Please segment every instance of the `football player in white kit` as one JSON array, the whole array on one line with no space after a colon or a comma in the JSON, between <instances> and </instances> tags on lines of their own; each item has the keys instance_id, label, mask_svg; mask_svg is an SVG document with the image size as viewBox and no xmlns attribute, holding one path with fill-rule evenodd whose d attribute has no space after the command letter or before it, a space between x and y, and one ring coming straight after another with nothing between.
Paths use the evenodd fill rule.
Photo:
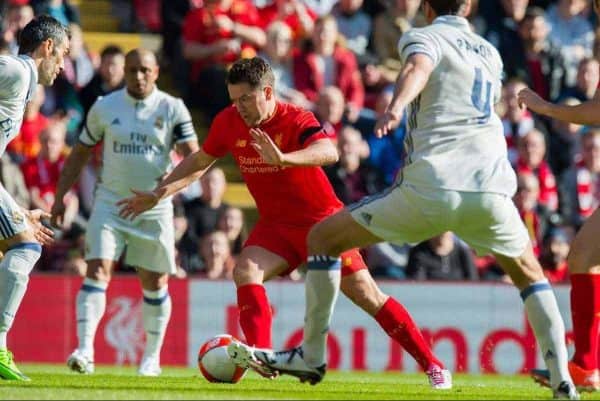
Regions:
<instances>
[{"instance_id":1,"label":"football player in white kit","mask_svg":"<svg viewBox=\"0 0 600 401\"><path fill-rule=\"evenodd\" d=\"M198 143L189 112L182 100L171 96L155 87L159 69L154 52L138 48L126 54L125 69L126 87L98 99L91 108L77 144L66 161L59 180L55 204L52 209L52 223L60 227L65 210L63 198L74 183L92 154L94 146L102 141L102 170L95 194L95 200L86 233L86 249L87 273L76 300L78 347L69 357L67 363L71 369L80 373L94 373L94 337L99 322L104 313L106 304L106 291L114 267L126 247L125 263L136 267L143 291L143 324L146 336L146 346L138 371L142 376L156 376L160 375L160 353L171 311L171 301L167 288L168 275L175 273L173 211L171 200L167 199L132 221L120 218L116 204L118 200L131 194L131 188L152 189L171 168L170 152L174 148L184 156L198 151Z\"/></svg>"},{"instance_id":2,"label":"football player in white kit","mask_svg":"<svg viewBox=\"0 0 600 401\"><path fill-rule=\"evenodd\" d=\"M3 155L7 145L19 132L26 103L31 100L38 84L50 86L64 67L64 58L69 50L69 34L67 29L53 17L42 16L33 20L25 26L19 37L19 56L4 55L0 57L0 155ZM7 380L29 380L17 367L7 346L7 333L11 327L26 290L30 273L41 254L41 246L52 241L52 231L41 225L40 218L49 216L39 210L29 211L24 209L16 203L4 188L0 185L0 248L4 254L0 267L0 378Z\"/></svg>"},{"instance_id":3,"label":"football player in white kit","mask_svg":"<svg viewBox=\"0 0 600 401\"><path fill-rule=\"evenodd\" d=\"M375 127L377 136L385 135L401 121L404 110L408 106L409 132L405 141L406 163L393 186L381 193L364 199L317 223L308 235L308 265L323 272L322 280L307 281L306 320L303 346L285 352L274 353L269 350L254 350L238 343L233 346L230 355L235 355L244 362L262 364L281 373L288 373L314 383L322 373L316 368L324 366L327 331L339 288L341 252L356 247L360 248L383 241L417 243L452 230L481 254L493 254L520 291L527 315L551 374L554 397L576 399L578 395L568 372L564 325L553 293L532 250L527 231L512 200L516 187L516 176L509 162L501 122L493 108L501 93L502 62L496 48L472 31L465 17L470 7L470 0L423 0L422 7L430 26L411 30L402 36L399 45L403 66L397 81L392 102Z\"/></svg>"}]
</instances>

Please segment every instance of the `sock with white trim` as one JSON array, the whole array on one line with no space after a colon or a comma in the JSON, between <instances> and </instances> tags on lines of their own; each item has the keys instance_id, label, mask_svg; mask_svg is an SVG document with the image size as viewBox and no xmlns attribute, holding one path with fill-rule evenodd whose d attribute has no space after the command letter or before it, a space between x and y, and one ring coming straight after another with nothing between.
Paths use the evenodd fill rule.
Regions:
<instances>
[{"instance_id":1,"label":"sock with white trim","mask_svg":"<svg viewBox=\"0 0 600 401\"><path fill-rule=\"evenodd\" d=\"M160 352L164 339L171 314L172 306L172 302L168 292L168 286L165 286L156 291L143 290L143 302L142 309L143 321L146 337L146 343L144 357L148 357L160 359Z\"/></svg>"},{"instance_id":2,"label":"sock with white trim","mask_svg":"<svg viewBox=\"0 0 600 401\"><path fill-rule=\"evenodd\" d=\"M306 301L306 310L303 345L304 359L309 366L318 367L326 363L326 347L328 331L336 300L340 290L341 272L341 259L324 255L314 255L308 257L307 272L305 281Z\"/></svg>"},{"instance_id":3,"label":"sock with white trim","mask_svg":"<svg viewBox=\"0 0 600 401\"><path fill-rule=\"evenodd\" d=\"M34 243L20 243L9 249L0 263L0 349L7 349L7 334L12 326L15 316L21 303L26 291L29 279L29 275L40 256L42 250L41 245Z\"/></svg>"},{"instance_id":4,"label":"sock with white trim","mask_svg":"<svg viewBox=\"0 0 600 401\"><path fill-rule=\"evenodd\" d=\"M105 311L106 305L106 291L108 283L85 277L76 299L76 308L77 332L79 344L78 349L93 361L94 359L94 339L98 325Z\"/></svg>"},{"instance_id":5,"label":"sock with white trim","mask_svg":"<svg viewBox=\"0 0 600 401\"><path fill-rule=\"evenodd\" d=\"M564 323L560 314L556 299L551 287L547 280L542 280L532 284L523 290L520 295L523 300L529 321L535 334L537 341L550 374L551 386L555 390L562 381L572 382L568 369L568 354L565 341L565 330Z\"/></svg>"}]
</instances>

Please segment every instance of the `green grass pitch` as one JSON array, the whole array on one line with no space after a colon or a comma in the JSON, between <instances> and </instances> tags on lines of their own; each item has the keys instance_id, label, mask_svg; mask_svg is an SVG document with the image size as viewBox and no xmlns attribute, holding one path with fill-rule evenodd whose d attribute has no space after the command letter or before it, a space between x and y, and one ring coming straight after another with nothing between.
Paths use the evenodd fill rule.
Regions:
<instances>
[{"instance_id":1,"label":"green grass pitch","mask_svg":"<svg viewBox=\"0 0 600 401\"><path fill-rule=\"evenodd\" d=\"M334 399L338 400L349 399L355 400L370 399L443 400L472 400L551 399L551 390L540 387L525 376L489 375L454 375L454 389L447 391L435 391L430 388L423 374L329 372L323 382L315 386L300 383L292 377L283 377L270 381L251 372L238 384L215 384L207 382L195 368L164 368L162 377L156 378L137 377L135 367L124 367L102 366L96 368L96 374L88 376L72 373L63 365L20 364L21 370L31 377L32 382L18 382L0 381L0 400L36 399L49 400L102 400L221 399ZM582 399L600 399L600 393L583 395Z\"/></svg>"}]
</instances>

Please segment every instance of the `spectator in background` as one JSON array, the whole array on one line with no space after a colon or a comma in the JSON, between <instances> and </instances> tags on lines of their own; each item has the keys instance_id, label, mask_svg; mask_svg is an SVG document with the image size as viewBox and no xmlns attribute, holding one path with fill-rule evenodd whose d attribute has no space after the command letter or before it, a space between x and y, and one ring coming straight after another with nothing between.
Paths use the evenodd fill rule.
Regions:
<instances>
[{"instance_id":1,"label":"spectator in background","mask_svg":"<svg viewBox=\"0 0 600 401\"><path fill-rule=\"evenodd\" d=\"M383 90L396 80L396 74L392 77L387 69L381 66L377 57L371 53L367 52L357 58L361 79L365 89L365 98L364 107L370 111L375 110L378 99ZM363 117L366 110L362 110L361 117Z\"/></svg>"},{"instance_id":2,"label":"spectator in background","mask_svg":"<svg viewBox=\"0 0 600 401\"><path fill-rule=\"evenodd\" d=\"M570 244L572 240L572 236L563 228L557 227L551 229L544 238L540 260L544 273L550 283L567 283L569 280L569 273L568 269L567 258L570 248Z\"/></svg>"},{"instance_id":3,"label":"spectator in background","mask_svg":"<svg viewBox=\"0 0 600 401\"><path fill-rule=\"evenodd\" d=\"M78 8L68 0L31 0L31 4L33 5L36 15L47 14L53 17L59 21L64 25L67 26L72 23L80 25L80 17Z\"/></svg>"},{"instance_id":4,"label":"spectator in background","mask_svg":"<svg viewBox=\"0 0 600 401\"><path fill-rule=\"evenodd\" d=\"M219 214L217 220L216 229L225 233L229 241L232 255L236 256L240 254L248 235L245 224L243 211L237 207L229 206Z\"/></svg>"},{"instance_id":5,"label":"spectator in background","mask_svg":"<svg viewBox=\"0 0 600 401\"><path fill-rule=\"evenodd\" d=\"M35 93L30 102L25 106L25 110L23 120L19 134L13 141L8 144L7 150L13 159L18 163L22 163L25 159L37 156L40 148L40 144L39 137L42 131L49 125L49 119L40 112L41 107L44 102L45 94L45 86L38 85Z\"/></svg>"},{"instance_id":6,"label":"spectator in background","mask_svg":"<svg viewBox=\"0 0 600 401\"><path fill-rule=\"evenodd\" d=\"M565 71L565 65L559 49L554 46L548 39L549 27L546 21L544 10L538 7L529 7L518 27L518 34L522 41L519 46L506 53L503 58L506 76L517 78L523 81L537 93L545 99L557 99L563 87Z\"/></svg>"},{"instance_id":7,"label":"spectator in background","mask_svg":"<svg viewBox=\"0 0 600 401\"><path fill-rule=\"evenodd\" d=\"M273 71L277 85L275 88L275 93L281 100L292 103L304 108L313 109L313 104L306 97L303 93L295 89L294 84L293 72L292 43L292 32L288 25L280 21L275 21L266 30L267 42L260 55L269 63Z\"/></svg>"},{"instance_id":8,"label":"spectator in background","mask_svg":"<svg viewBox=\"0 0 600 401\"><path fill-rule=\"evenodd\" d=\"M493 46L497 48L503 60L510 58L511 52L521 47L521 38L518 32L520 23L524 19L529 2L529 0L500 0L501 5L500 10L494 10L495 16L489 20L485 37Z\"/></svg>"},{"instance_id":9,"label":"spectator in background","mask_svg":"<svg viewBox=\"0 0 600 401\"><path fill-rule=\"evenodd\" d=\"M360 132L351 126L344 126L339 133L337 145L339 155L339 159L337 163L324 167L325 172L338 198L346 205L359 201L361 198L378 192L384 188L384 182L382 174L376 169L363 161L369 154L368 144L363 139Z\"/></svg>"},{"instance_id":10,"label":"spectator in background","mask_svg":"<svg viewBox=\"0 0 600 401\"><path fill-rule=\"evenodd\" d=\"M230 64L239 58L247 58L255 56L258 49L263 47L266 42L266 37L259 25L260 19L257 10L251 2L244 0L205 0L202 7L190 11L184 20L182 29L183 35L183 57L191 63L191 80L193 89L188 100L192 104L201 108L209 122L221 110L229 104L229 97L224 83L227 70Z\"/></svg>"},{"instance_id":11,"label":"spectator in background","mask_svg":"<svg viewBox=\"0 0 600 401\"><path fill-rule=\"evenodd\" d=\"M339 33L344 37L345 46L357 56L361 56L366 53L372 29L372 21L369 15L362 11L363 0L340 0L333 8L331 13L337 22Z\"/></svg>"},{"instance_id":12,"label":"spectator in background","mask_svg":"<svg viewBox=\"0 0 600 401\"><path fill-rule=\"evenodd\" d=\"M552 211L558 210L558 193L556 181L554 175L545 159L546 153L546 144L544 134L536 129L533 129L519 139L517 147L518 149L518 158L515 167L517 174L531 173L539 181L539 195L538 200L541 205Z\"/></svg>"},{"instance_id":13,"label":"spectator in background","mask_svg":"<svg viewBox=\"0 0 600 401\"><path fill-rule=\"evenodd\" d=\"M567 69L565 82L566 86L575 86L578 65L583 59L592 55L592 51L594 38L594 33L592 25L582 13L587 7L587 0L558 0L554 5L550 6L547 12L547 19L551 29L549 39L560 49L566 64Z\"/></svg>"},{"instance_id":14,"label":"spectator in background","mask_svg":"<svg viewBox=\"0 0 600 401\"><path fill-rule=\"evenodd\" d=\"M321 90L315 103L315 109L314 114L320 123L331 136L334 141L337 140L337 136L342 127L342 121L344 116L345 102L344 95L338 87L334 86L327 86Z\"/></svg>"},{"instance_id":15,"label":"spectator in background","mask_svg":"<svg viewBox=\"0 0 600 401\"><path fill-rule=\"evenodd\" d=\"M69 26L69 30L71 34L71 43L68 56L65 59L64 75L68 82L78 91L89 83L94 77L96 66L91 54L88 51L83 40L83 34L80 26L72 22Z\"/></svg>"},{"instance_id":16,"label":"spectator in background","mask_svg":"<svg viewBox=\"0 0 600 401\"><path fill-rule=\"evenodd\" d=\"M185 212L188 222L192 238L196 244L202 236L216 228L218 215L224 212L229 205L223 200L227 184L225 175L222 169L217 167L213 167L200 178L200 182L202 190L200 197L184 203Z\"/></svg>"},{"instance_id":17,"label":"spectator in background","mask_svg":"<svg viewBox=\"0 0 600 401\"><path fill-rule=\"evenodd\" d=\"M303 0L305 4L319 16L324 16L329 14L334 6L338 0Z\"/></svg>"},{"instance_id":18,"label":"spectator in background","mask_svg":"<svg viewBox=\"0 0 600 401\"><path fill-rule=\"evenodd\" d=\"M591 58L584 58L580 63L577 69L577 73L575 85L564 90L561 94L559 101L563 100L565 98L570 97L575 98L581 102L585 102L592 99L600 82L600 63L597 59Z\"/></svg>"},{"instance_id":19,"label":"spectator in background","mask_svg":"<svg viewBox=\"0 0 600 401\"><path fill-rule=\"evenodd\" d=\"M408 262L406 269L406 275L408 279L419 280L466 280L473 281L478 280L478 272L471 253L468 247L464 244L451 232L445 232L440 235L419 244L410 250Z\"/></svg>"},{"instance_id":20,"label":"spectator in background","mask_svg":"<svg viewBox=\"0 0 600 401\"><path fill-rule=\"evenodd\" d=\"M34 17L34 10L29 4L21 3L11 3L8 8L4 17L2 20L2 40L7 43L11 54L16 55L18 54L18 46L17 39L20 32Z\"/></svg>"},{"instance_id":21,"label":"spectator in background","mask_svg":"<svg viewBox=\"0 0 600 401\"><path fill-rule=\"evenodd\" d=\"M122 49L115 45L108 45L101 51L99 69L92 79L79 93L79 100L83 108L84 114L84 119L93 104L99 96L103 96L116 90L123 88L124 84L124 72L125 56Z\"/></svg>"},{"instance_id":22,"label":"spectator in background","mask_svg":"<svg viewBox=\"0 0 600 401\"><path fill-rule=\"evenodd\" d=\"M301 0L272 0L271 3L258 9L260 20L260 25L265 31L273 22L282 22L290 28L292 40L296 42L311 35L314 27L314 22L317 17L316 13Z\"/></svg>"},{"instance_id":23,"label":"spectator in background","mask_svg":"<svg viewBox=\"0 0 600 401\"><path fill-rule=\"evenodd\" d=\"M502 120L505 138L507 142L508 153L508 157L513 167L518 159L517 144L520 138L535 128L541 132L545 132L545 128L543 123L535 117L526 109L520 107L517 100L517 93L528 86L520 79L514 78L506 82L502 89L502 104L501 106L504 110Z\"/></svg>"},{"instance_id":24,"label":"spectator in background","mask_svg":"<svg viewBox=\"0 0 600 401\"><path fill-rule=\"evenodd\" d=\"M38 155L25 161L21 167L27 188L29 190L32 208L37 208L49 212L54 204L58 181L65 161L67 152L65 140L66 136L66 127L64 121L52 120L46 129L41 133L40 138L41 147ZM66 208L65 217L65 229L69 230L78 212L78 197L70 190L65 199Z\"/></svg>"},{"instance_id":25,"label":"spectator in background","mask_svg":"<svg viewBox=\"0 0 600 401\"><path fill-rule=\"evenodd\" d=\"M316 100L321 89L333 85L338 87L346 100L346 118L351 122L355 122L364 104L364 90L357 64L356 58L351 51L337 44L339 38L337 24L334 18L330 15L317 19L311 40L307 42L305 48L294 57L294 80L296 89L304 93L307 98L312 101Z\"/></svg>"},{"instance_id":26,"label":"spectator in background","mask_svg":"<svg viewBox=\"0 0 600 401\"><path fill-rule=\"evenodd\" d=\"M581 139L581 154L576 164L567 171L559 184L561 195L561 212L568 222L577 228L581 227L585 220L588 219L600 204L600 129L589 129L582 134Z\"/></svg>"},{"instance_id":27,"label":"spectator in background","mask_svg":"<svg viewBox=\"0 0 600 401\"><path fill-rule=\"evenodd\" d=\"M558 182L562 181L562 176L566 171L574 166L577 157L580 151L580 134L582 126L577 124L561 121L553 118L550 123L548 139L548 162ZM565 98L559 103L562 105L576 106L582 102L574 98ZM564 201L561 198L560 202Z\"/></svg>"},{"instance_id":28,"label":"spectator in background","mask_svg":"<svg viewBox=\"0 0 600 401\"><path fill-rule=\"evenodd\" d=\"M192 273L200 273L206 278L211 280L222 279L231 280L233 276L233 269L235 265L235 258L232 256L229 242L226 234L222 231L214 230L203 235L200 240L198 246L198 253L199 257L197 261L192 267Z\"/></svg>"},{"instance_id":29,"label":"spectator in background","mask_svg":"<svg viewBox=\"0 0 600 401\"><path fill-rule=\"evenodd\" d=\"M400 57L397 46L402 35L412 27L412 23L419 9L420 0L391 0L386 3L386 10L375 17L373 24L373 32L372 43L374 51L378 58L387 72L387 76L395 81L395 76L400 72L401 66Z\"/></svg>"},{"instance_id":30,"label":"spectator in background","mask_svg":"<svg viewBox=\"0 0 600 401\"><path fill-rule=\"evenodd\" d=\"M0 157L0 183L13 198L17 204L25 208L30 204L30 199L29 192L27 189L23 175L18 165L12 161L10 157Z\"/></svg>"},{"instance_id":31,"label":"spectator in background","mask_svg":"<svg viewBox=\"0 0 600 401\"><path fill-rule=\"evenodd\" d=\"M524 172L517 174L517 190L513 198L515 204L522 220L527 228L532 244L535 255L539 257L541 241L547 231L555 219L555 215L543 205L539 203L540 184L537 178L533 174Z\"/></svg>"}]
</instances>

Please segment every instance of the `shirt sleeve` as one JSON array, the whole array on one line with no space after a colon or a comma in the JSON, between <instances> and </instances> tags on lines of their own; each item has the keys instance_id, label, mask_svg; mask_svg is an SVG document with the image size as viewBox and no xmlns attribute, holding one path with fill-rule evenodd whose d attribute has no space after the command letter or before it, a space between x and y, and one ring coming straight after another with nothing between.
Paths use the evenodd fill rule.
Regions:
<instances>
[{"instance_id":1,"label":"shirt sleeve","mask_svg":"<svg viewBox=\"0 0 600 401\"><path fill-rule=\"evenodd\" d=\"M198 139L194 128L189 110L181 99L176 99L173 121L173 143L177 144Z\"/></svg>"},{"instance_id":2,"label":"shirt sleeve","mask_svg":"<svg viewBox=\"0 0 600 401\"><path fill-rule=\"evenodd\" d=\"M225 156L229 150L227 143L228 134L232 128L227 126L225 114L222 112L216 116L211 125L205 141L202 145L202 149L208 154L214 157L219 158Z\"/></svg>"},{"instance_id":3,"label":"shirt sleeve","mask_svg":"<svg viewBox=\"0 0 600 401\"><path fill-rule=\"evenodd\" d=\"M99 102L102 98L100 97L93 105L88 113L85 124L79 137L79 142L86 146L93 146L102 141L104 134L104 127L100 115L100 107Z\"/></svg>"},{"instance_id":4,"label":"shirt sleeve","mask_svg":"<svg viewBox=\"0 0 600 401\"><path fill-rule=\"evenodd\" d=\"M305 148L312 143L320 139L324 139L326 138L331 139L331 135L318 121L312 112L306 111L301 114L297 117L298 133L298 142L301 148Z\"/></svg>"},{"instance_id":5,"label":"shirt sleeve","mask_svg":"<svg viewBox=\"0 0 600 401\"><path fill-rule=\"evenodd\" d=\"M434 67L438 65L441 60L442 51L437 41L425 32L420 29L412 29L402 35L398 45L398 50L401 57L402 64L406 64L409 57L414 54L424 54L431 58L434 64Z\"/></svg>"}]
</instances>

